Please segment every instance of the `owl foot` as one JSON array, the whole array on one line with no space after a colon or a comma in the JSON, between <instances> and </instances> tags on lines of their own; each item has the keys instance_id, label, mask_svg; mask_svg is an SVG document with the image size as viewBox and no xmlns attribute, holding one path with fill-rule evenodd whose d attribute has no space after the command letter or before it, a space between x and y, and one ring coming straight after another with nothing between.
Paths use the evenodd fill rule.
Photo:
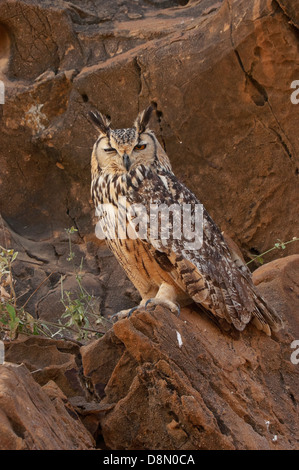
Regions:
<instances>
[{"instance_id":1,"label":"owl foot","mask_svg":"<svg viewBox=\"0 0 299 470\"><path fill-rule=\"evenodd\" d=\"M129 318L132 314L132 313L138 309L139 307L140 309L140 306L136 306L136 307L131 308L129 312L128 313L127 317Z\"/></svg>"},{"instance_id":2,"label":"owl foot","mask_svg":"<svg viewBox=\"0 0 299 470\"><path fill-rule=\"evenodd\" d=\"M140 308L140 305L130 309L122 310L110 316L110 321L111 319L113 323L117 322L117 321L125 318L129 318L132 314L133 312L139 308Z\"/></svg>"},{"instance_id":3,"label":"owl foot","mask_svg":"<svg viewBox=\"0 0 299 470\"><path fill-rule=\"evenodd\" d=\"M169 309L178 316L180 315L180 306L177 302L173 302L167 299L163 299L155 297L156 298L151 298L147 300L145 304L145 309L150 303L153 307L155 305L159 305L163 307L165 307Z\"/></svg>"},{"instance_id":4,"label":"owl foot","mask_svg":"<svg viewBox=\"0 0 299 470\"><path fill-rule=\"evenodd\" d=\"M117 322L117 321L128 317L128 316L133 309L125 309L127 310L122 310L110 316L110 320L114 323Z\"/></svg>"}]
</instances>

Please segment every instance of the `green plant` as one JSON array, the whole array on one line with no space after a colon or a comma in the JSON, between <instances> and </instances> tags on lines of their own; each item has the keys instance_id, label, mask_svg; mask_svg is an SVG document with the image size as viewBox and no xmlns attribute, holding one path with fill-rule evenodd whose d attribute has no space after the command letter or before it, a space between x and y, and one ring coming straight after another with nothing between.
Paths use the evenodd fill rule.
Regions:
<instances>
[{"instance_id":1,"label":"green plant","mask_svg":"<svg viewBox=\"0 0 299 470\"><path fill-rule=\"evenodd\" d=\"M97 325L102 322L102 318L99 315L96 309L96 300L93 295L89 294L82 284L83 278L83 257L81 260L79 267L77 268L74 262L75 254L73 251L71 237L78 230L73 227L65 230L68 236L69 248L69 255L67 259L68 261L73 263L73 268L76 274L75 275L77 286L76 292L71 292L63 289L63 276L61 276L61 301L66 311L62 315L62 319L67 320L60 326L75 329L78 333L78 339L86 339L91 331L95 332L95 330L90 327L90 320L93 319L95 324Z\"/></svg>"},{"instance_id":2,"label":"green plant","mask_svg":"<svg viewBox=\"0 0 299 470\"><path fill-rule=\"evenodd\" d=\"M4 248L0 245L0 279L1 293L1 297L6 297L11 301L12 299L15 304L15 292L13 284L12 272L11 268L12 264L18 255L18 252L14 252L11 248L10 250ZM6 287L10 288L9 289L9 293L7 293Z\"/></svg>"},{"instance_id":3,"label":"green plant","mask_svg":"<svg viewBox=\"0 0 299 470\"><path fill-rule=\"evenodd\" d=\"M72 244L71 235L78 231L75 227L71 226L73 227L66 229L65 230L68 236L69 250L69 255L67 259L69 261L73 261L75 257L75 254L72 249Z\"/></svg>"},{"instance_id":4,"label":"green plant","mask_svg":"<svg viewBox=\"0 0 299 470\"><path fill-rule=\"evenodd\" d=\"M283 242L279 239L278 238L277 243L274 244L274 246L261 254L254 257L248 262L246 264L248 265L254 262L255 261L260 262L258 263L263 264L264 262L263 256L274 250L280 249L284 250L288 244L298 241L299 241L299 239L298 237L294 237L290 240L285 242Z\"/></svg>"},{"instance_id":5,"label":"green plant","mask_svg":"<svg viewBox=\"0 0 299 470\"><path fill-rule=\"evenodd\" d=\"M1 246L0 247L0 292L1 296L0 301L0 330L5 334L2 336L12 339L20 332L28 332L32 334L37 334L38 327L34 323L33 317L25 311L24 306L20 307L17 306L17 299L14 287L14 283L12 271L12 265L18 256L18 252L16 252L12 249L7 249Z\"/></svg>"},{"instance_id":6,"label":"green plant","mask_svg":"<svg viewBox=\"0 0 299 470\"><path fill-rule=\"evenodd\" d=\"M77 339L89 339L92 337L100 336L105 333L97 326L103 322L96 309L96 304L94 296L90 295L82 285L83 277L82 270L83 258L78 269L74 264L74 269L76 273L76 280L78 288L76 292L65 291L63 287L63 277L61 277L61 301L64 306L65 310L61 318L58 322L52 322L33 318L26 310L26 306L28 302L41 286L54 273L50 273L35 290L23 305L19 306L18 301L14 287L14 281L12 271L12 264L17 259L18 253L11 249L7 249L0 246L0 339L14 339L19 333L31 335L41 335L49 337L53 337L57 335L63 338L66 332L77 335ZM75 254L72 248L71 235L77 231L73 226L66 230L69 240L69 254L67 260L74 263ZM96 328L91 326L90 318L93 318Z\"/></svg>"},{"instance_id":7,"label":"green plant","mask_svg":"<svg viewBox=\"0 0 299 470\"><path fill-rule=\"evenodd\" d=\"M10 332L10 337L14 337L20 323L20 319L16 313L16 297L14 287L11 267L18 254L18 253L13 250L8 250L1 246L0 247L0 291L1 295L0 310L0 328Z\"/></svg>"},{"instance_id":8,"label":"green plant","mask_svg":"<svg viewBox=\"0 0 299 470\"><path fill-rule=\"evenodd\" d=\"M98 328L98 325L102 323L102 319L97 312L95 299L93 295L89 294L82 284L83 278L83 258L78 268L74 263L75 255L73 251L71 236L78 230L72 227L65 231L68 236L69 252L67 260L73 263L77 288L75 292L71 292L64 289L63 278L61 276L61 301L65 310L59 322L52 322L33 318L26 310L26 305L31 298L41 286L53 273L49 274L35 290L23 305L19 306L14 286L14 282L12 270L12 266L18 255L18 252L0 246L0 339L14 339L20 333L31 335L40 335L51 337L58 335L63 338L66 331L76 335L78 339L88 339L102 335L106 332ZM263 256L274 250L280 249L284 250L288 244L299 241L299 237L294 237L290 241L284 242L278 239L274 246L261 254L254 257L246 264L248 265L256 261L263 265L264 261ZM92 323L95 327L90 324L92 318Z\"/></svg>"}]
</instances>

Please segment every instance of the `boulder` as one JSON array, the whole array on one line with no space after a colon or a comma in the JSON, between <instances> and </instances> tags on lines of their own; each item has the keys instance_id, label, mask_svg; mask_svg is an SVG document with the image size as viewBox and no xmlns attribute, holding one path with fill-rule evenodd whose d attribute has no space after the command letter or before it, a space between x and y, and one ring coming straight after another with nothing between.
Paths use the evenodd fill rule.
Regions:
<instances>
[{"instance_id":1,"label":"boulder","mask_svg":"<svg viewBox=\"0 0 299 470\"><path fill-rule=\"evenodd\" d=\"M253 281L263 295L270 303L276 311L280 312L281 316L287 320L287 327L292 333L297 340L299 337L299 255L293 255L281 259L275 260L260 267L253 272Z\"/></svg>"},{"instance_id":2,"label":"boulder","mask_svg":"<svg viewBox=\"0 0 299 470\"><path fill-rule=\"evenodd\" d=\"M0 78L5 86L5 104L0 106L0 187L0 245L19 251L12 268L18 304L40 320L57 321L64 310L61 301L61 278L66 289L76 295L78 268L84 279L84 287L98 299L97 313L105 316L138 304L138 294L104 243L94 238L94 210L90 196L90 155L97 133L87 117L90 109L96 108L111 115L113 127L130 127L138 112L152 102L157 112L150 123L170 158L175 174L195 193L230 240L237 244L245 261L271 248L278 239L286 241L298 235L298 204L299 144L297 136L299 106L291 103L292 82L297 79L299 13L291 0L181 0L61 1L13 0L0 3ZM50 448L87 449L103 442L109 449L298 449L298 365L291 363L292 341L298 338L298 242L288 244L286 250L267 254L266 261L281 258L254 271L254 281L263 294L286 317L286 328L269 338L250 327L243 334L227 334L193 309L184 309L179 319L162 308L136 311L131 318L120 321L100 339L81 346L77 342L20 338L6 347L6 359L12 362L0 367L0 441L4 449ZM72 226L78 231L72 235L73 263L68 259L70 247L65 229Z\"/></svg>"},{"instance_id":3,"label":"boulder","mask_svg":"<svg viewBox=\"0 0 299 470\"><path fill-rule=\"evenodd\" d=\"M104 337L81 348L83 372L91 390L106 410L99 417L100 429L106 446L111 449L126 450L138 449L157 450L195 450L236 449L241 450L298 449L299 437L299 422L295 407L298 402L299 368L291 360L293 338L286 330L269 337L250 326L242 333L233 336L222 332L211 320L190 309L183 309L179 319L164 308L156 307L153 311L137 310L130 318L118 321Z\"/></svg>"},{"instance_id":4,"label":"boulder","mask_svg":"<svg viewBox=\"0 0 299 470\"><path fill-rule=\"evenodd\" d=\"M54 382L50 382L42 388L35 382L27 368L23 365L18 365L7 363L0 366L0 450L90 450L94 448L94 440L81 422L75 411L68 402L64 395Z\"/></svg>"},{"instance_id":5,"label":"boulder","mask_svg":"<svg viewBox=\"0 0 299 470\"><path fill-rule=\"evenodd\" d=\"M298 449L299 442L297 405L299 400L299 366L292 358L294 354L293 340L298 339L297 292L299 270L297 254L261 267L254 273L253 279L264 298L282 313L285 328L269 337L249 325L242 334L233 330L222 332L212 318L203 315L193 306L183 309L179 318L165 308L139 309L129 318L117 322L102 338L89 341L80 346L78 342L37 337L22 337L6 344L5 357L6 361L20 365L21 371L26 367L30 373L24 376L47 392L62 416L66 408L74 419L78 418L93 438L95 447L116 450L133 450L265 449ZM12 446L25 445L22 440L10 440L12 430L5 425L3 432L3 442L13 442ZM15 382L6 382L3 396L7 401L15 387ZM45 408L34 394L33 400L38 410ZM41 434L46 433L45 422L39 422ZM35 442L25 441L29 448L34 448ZM68 445L66 436L63 445ZM15 414L23 412L18 408Z\"/></svg>"},{"instance_id":6,"label":"boulder","mask_svg":"<svg viewBox=\"0 0 299 470\"><path fill-rule=\"evenodd\" d=\"M58 340L37 336L31 336L29 337L20 335L18 339L6 343L5 352L5 361L7 362L26 366L37 383L42 386L46 385L49 381L53 380L66 396L70 397L75 396L85 396L85 391L80 380L80 368L81 366L79 352L79 345L73 342L66 340Z\"/></svg>"}]
</instances>

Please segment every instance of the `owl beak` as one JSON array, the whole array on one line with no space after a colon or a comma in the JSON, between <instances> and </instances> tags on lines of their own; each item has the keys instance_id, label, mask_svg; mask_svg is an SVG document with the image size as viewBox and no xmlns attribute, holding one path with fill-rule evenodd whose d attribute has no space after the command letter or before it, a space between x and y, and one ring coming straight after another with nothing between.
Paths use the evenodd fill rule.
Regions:
<instances>
[{"instance_id":1,"label":"owl beak","mask_svg":"<svg viewBox=\"0 0 299 470\"><path fill-rule=\"evenodd\" d=\"M123 163L127 171L128 171L131 165L131 162L128 154L125 153L123 156Z\"/></svg>"}]
</instances>

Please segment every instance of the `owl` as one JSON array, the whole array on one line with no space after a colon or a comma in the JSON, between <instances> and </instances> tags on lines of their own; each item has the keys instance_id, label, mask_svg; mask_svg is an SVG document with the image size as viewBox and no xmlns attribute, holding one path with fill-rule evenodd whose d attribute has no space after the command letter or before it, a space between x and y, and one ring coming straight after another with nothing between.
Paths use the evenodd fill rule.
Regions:
<instances>
[{"instance_id":1,"label":"owl","mask_svg":"<svg viewBox=\"0 0 299 470\"><path fill-rule=\"evenodd\" d=\"M281 317L265 302L253 284L250 271L241 259L226 241L221 231L193 193L174 176L168 156L148 124L154 107L150 106L138 115L132 127L124 129L111 129L110 118L96 111L90 111L89 115L99 134L93 148L91 160L91 194L99 219L98 226L109 247L138 291L142 300L140 306L147 308L151 305L162 305L178 315L181 307L195 302L199 309L207 313L224 329L231 326L241 332L250 322L268 335L282 327ZM177 236L177 225L183 226L183 213L168 211L168 221L162 223L162 212L155 210L161 206L165 209L187 207L189 211L190 228L195 228L195 208L201 208L201 226L202 237L200 243L187 243L190 239L190 229L187 236ZM132 314L133 309L121 311L117 315L118 319ZM151 230L154 221L156 230Z\"/></svg>"}]
</instances>

